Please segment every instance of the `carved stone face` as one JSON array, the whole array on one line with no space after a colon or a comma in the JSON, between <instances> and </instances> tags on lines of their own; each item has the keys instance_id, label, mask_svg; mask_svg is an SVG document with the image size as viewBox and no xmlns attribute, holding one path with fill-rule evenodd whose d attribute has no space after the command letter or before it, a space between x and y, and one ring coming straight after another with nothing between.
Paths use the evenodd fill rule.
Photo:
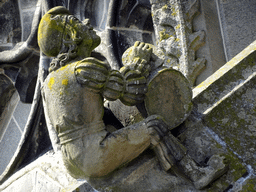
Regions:
<instances>
[{"instance_id":1,"label":"carved stone face","mask_svg":"<svg viewBox=\"0 0 256 192\"><path fill-rule=\"evenodd\" d=\"M69 40L69 39L77 42L77 45L80 47L89 49L89 51L91 51L99 45L101 40L100 38L93 29L93 28L90 24L89 19L86 19L82 22L72 15L69 15L67 18L66 29L66 37L63 38L67 41Z\"/></svg>"}]
</instances>

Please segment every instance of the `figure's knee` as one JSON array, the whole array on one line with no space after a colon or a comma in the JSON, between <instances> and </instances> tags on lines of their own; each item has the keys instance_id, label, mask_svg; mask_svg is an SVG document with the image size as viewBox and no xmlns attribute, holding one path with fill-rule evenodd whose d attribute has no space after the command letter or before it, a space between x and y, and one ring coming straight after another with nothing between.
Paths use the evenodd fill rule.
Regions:
<instances>
[{"instance_id":1,"label":"figure's knee","mask_svg":"<svg viewBox=\"0 0 256 192\"><path fill-rule=\"evenodd\" d=\"M80 141L71 142L62 146L61 148L63 160L65 166L68 171L73 177L77 179L80 178L97 177L101 177L106 175L113 171L117 166L118 168L117 162L112 157L112 160L106 156L107 149L103 149L100 145L96 143L91 143L90 147L86 147L83 143L82 138L81 140L82 143L79 143Z\"/></svg>"},{"instance_id":2,"label":"figure's knee","mask_svg":"<svg viewBox=\"0 0 256 192\"><path fill-rule=\"evenodd\" d=\"M64 163L66 168L70 174L72 176L77 179L83 179L91 177L97 178L98 177L102 177L114 171L118 166L115 166L115 164L108 166L106 162L108 162L108 160L103 158L99 159L93 159L89 160L84 159L84 163L83 161L82 165L80 159L70 159L64 158Z\"/></svg>"}]
</instances>

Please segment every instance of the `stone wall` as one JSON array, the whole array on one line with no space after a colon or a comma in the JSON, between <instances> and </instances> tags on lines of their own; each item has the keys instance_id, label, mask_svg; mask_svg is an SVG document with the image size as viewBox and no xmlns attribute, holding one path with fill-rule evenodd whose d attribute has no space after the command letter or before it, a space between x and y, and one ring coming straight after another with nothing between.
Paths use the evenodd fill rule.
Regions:
<instances>
[{"instance_id":1,"label":"stone wall","mask_svg":"<svg viewBox=\"0 0 256 192\"><path fill-rule=\"evenodd\" d=\"M256 0L242 0L244 1L236 0L216 0L221 26L223 42L224 42L224 48L227 62L231 59L245 48L251 43L255 40L256 34L256 29L255 25L256 15L255 11L256 5Z\"/></svg>"}]
</instances>

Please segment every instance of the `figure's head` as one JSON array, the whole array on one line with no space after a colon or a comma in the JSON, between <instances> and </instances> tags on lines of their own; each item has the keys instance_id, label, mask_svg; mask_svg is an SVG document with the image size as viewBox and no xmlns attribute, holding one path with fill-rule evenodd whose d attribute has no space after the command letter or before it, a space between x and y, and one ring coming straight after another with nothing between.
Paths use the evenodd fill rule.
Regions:
<instances>
[{"instance_id":1,"label":"figure's head","mask_svg":"<svg viewBox=\"0 0 256 192\"><path fill-rule=\"evenodd\" d=\"M56 57L58 54L68 52L71 48L73 52L79 50L73 50L79 48L79 46L83 46L84 49L87 49L89 53L100 44L100 38L95 32L90 24L88 19L82 22L81 22L76 18L72 15L70 13L67 9L61 6L53 8L46 13L42 18L39 25L38 32L38 43L40 48L45 55L52 57Z\"/></svg>"}]
</instances>

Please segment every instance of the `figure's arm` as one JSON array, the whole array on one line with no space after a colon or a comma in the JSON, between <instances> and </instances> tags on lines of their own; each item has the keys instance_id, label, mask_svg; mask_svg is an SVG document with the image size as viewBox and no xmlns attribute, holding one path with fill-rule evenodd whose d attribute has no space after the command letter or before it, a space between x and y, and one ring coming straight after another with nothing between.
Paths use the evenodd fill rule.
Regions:
<instances>
[{"instance_id":1,"label":"figure's arm","mask_svg":"<svg viewBox=\"0 0 256 192\"><path fill-rule=\"evenodd\" d=\"M79 62L75 68L75 73L77 80L81 85L91 89L91 91L101 94L105 98L111 101L115 100L121 97L124 89L124 83L123 76L119 71L115 70L111 70L111 69L110 65L106 62L104 62L92 57L89 57Z\"/></svg>"},{"instance_id":2,"label":"figure's arm","mask_svg":"<svg viewBox=\"0 0 256 192\"><path fill-rule=\"evenodd\" d=\"M75 73L77 80L81 85L91 89L91 91L96 92L102 94L102 96L108 100L113 101L119 99L126 105L134 105L139 103L143 101L144 95L147 91L146 78L141 74L142 73L127 67L120 72L116 70L111 70L111 69L108 63L100 61L94 58L90 57L83 60L77 64L75 69Z\"/></svg>"},{"instance_id":3,"label":"figure's arm","mask_svg":"<svg viewBox=\"0 0 256 192\"><path fill-rule=\"evenodd\" d=\"M125 67L123 67L124 69L121 69L121 71L125 69L125 70L130 69L130 70L134 70L141 74L142 76L146 77L148 76L151 69L151 67L149 63L151 58L152 52L152 45L147 43L136 41L134 45L135 46L130 47L126 52L128 51L128 55L126 54L123 55L122 60Z\"/></svg>"},{"instance_id":4,"label":"figure's arm","mask_svg":"<svg viewBox=\"0 0 256 192\"><path fill-rule=\"evenodd\" d=\"M129 53L123 60L124 68L123 66L120 70L124 77L125 87L124 93L122 97L120 99L124 104L129 105L135 105L142 102L144 100L145 94L147 91L147 83L146 79L149 74L151 68L149 63L152 53L152 48L149 44L137 41L138 42L135 42L134 46L128 49Z\"/></svg>"}]
</instances>

